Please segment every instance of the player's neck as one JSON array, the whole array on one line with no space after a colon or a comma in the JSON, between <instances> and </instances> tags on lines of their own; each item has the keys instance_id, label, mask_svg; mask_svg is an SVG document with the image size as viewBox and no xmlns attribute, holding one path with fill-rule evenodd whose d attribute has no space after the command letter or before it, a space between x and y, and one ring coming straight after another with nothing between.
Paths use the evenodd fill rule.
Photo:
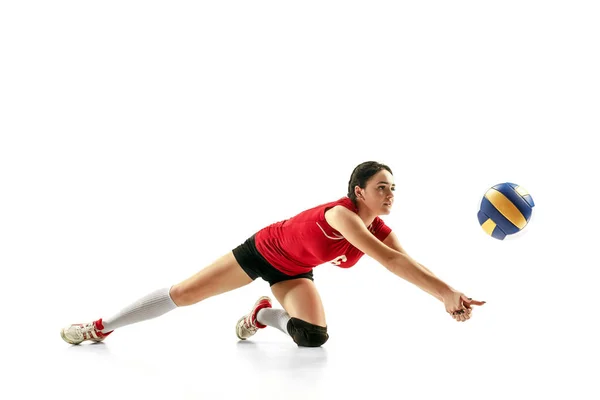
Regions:
<instances>
[{"instance_id":1,"label":"player's neck","mask_svg":"<svg viewBox=\"0 0 600 400\"><path fill-rule=\"evenodd\" d=\"M370 209L363 204L359 202L357 205L358 211L358 215L361 219L367 228L368 227L369 227L372 223L375 218L376 218L377 214L373 213Z\"/></svg>"}]
</instances>

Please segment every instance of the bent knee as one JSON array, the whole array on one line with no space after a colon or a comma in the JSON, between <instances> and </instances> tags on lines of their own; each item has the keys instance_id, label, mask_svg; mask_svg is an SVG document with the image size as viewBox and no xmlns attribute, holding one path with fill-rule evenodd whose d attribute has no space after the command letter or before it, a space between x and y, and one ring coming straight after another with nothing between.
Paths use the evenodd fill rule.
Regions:
<instances>
[{"instance_id":1,"label":"bent knee","mask_svg":"<svg viewBox=\"0 0 600 400\"><path fill-rule=\"evenodd\" d=\"M317 347L321 346L327 341L329 337L326 326L324 327L312 324L300 319L292 317L288 322L287 327L288 332L296 344L303 347Z\"/></svg>"}]
</instances>

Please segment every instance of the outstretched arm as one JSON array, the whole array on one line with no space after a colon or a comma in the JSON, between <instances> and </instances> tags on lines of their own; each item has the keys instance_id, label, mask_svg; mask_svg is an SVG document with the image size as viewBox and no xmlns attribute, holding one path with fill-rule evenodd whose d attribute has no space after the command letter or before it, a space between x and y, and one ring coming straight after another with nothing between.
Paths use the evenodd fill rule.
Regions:
<instances>
[{"instance_id":1,"label":"outstretched arm","mask_svg":"<svg viewBox=\"0 0 600 400\"><path fill-rule=\"evenodd\" d=\"M467 312L467 318L461 315L457 315L453 314L452 317L460 321L467 319L470 315L471 309L471 305L482 305L486 302L477 301L472 299L465 296L461 294L461 300L465 308L465 312ZM407 255L407 253L400 244L396 234L394 232L390 232L390 233L383 242L385 244L389 247L395 250ZM421 264L417 263L421 268L433 275L435 275L431 271ZM440 297L435 295L434 293L429 293L443 302L444 302L444 299ZM455 294L461 293L452 288Z\"/></svg>"},{"instance_id":2,"label":"outstretched arm","mask_svg":"<svg viewBox=\"0 0 600 400\"><path fill-rule=\"evenodd\" d=\"M393 231L384 239L383 243L389 247L403 254L408 255L407 253L400 244L396 234ZM417 265L428 273L435 276L435 274L427 268L420 263L416 263ZM443 302L443 298L435 293L428 292L439 300Z\"/></svg>"},{"instance_id":3,"label":"outstretched arm","mask_svg":"<svg viewBox=\"0 0 600 400\"><path fill-rule=\"evenodd\" d=\"M458 312L458 320L467 320L471 305L479 305L483 303L468 298L448 285L405 253L388 246L379 240L369 232L360 218L353 212L343 207L335 207L327 211L326 216L327 222L338 231L353 245L364 253L371 257L398 276L410 282L439 299L444 303L447 312L455 316Z\"/></svg>"},{"instance_id":4,"label":"outstretched arm","mask_svg":"<svg viewBox=\"0 0 600 400\"><path fill-rule=\"evenodd\" d=\"M332 227L338 231L353 245L367 255L371 257L395 274L437 297L442 299L450 297L452 289L444 282L427 270L423 268L410 257L406 254L387 246L370 233L358 215L343 207L335 207L327 211L326 216L327 221ZM451 311L458 309L457 307Z\"/></svg>"}]
</instances>

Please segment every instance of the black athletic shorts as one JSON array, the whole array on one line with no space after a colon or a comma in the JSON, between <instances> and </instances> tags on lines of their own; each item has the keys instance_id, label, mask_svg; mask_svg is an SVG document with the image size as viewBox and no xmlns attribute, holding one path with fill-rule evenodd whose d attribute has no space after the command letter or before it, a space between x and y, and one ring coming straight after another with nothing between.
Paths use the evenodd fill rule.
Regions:
<instances>
[{"instance_id":1,"label":"black athletic shorts","mask_svg":"<svg viewBox=\"0 0 600 400\"><path fill-rule=\"evenodd\" d=\"M259 277L268 282L271 286L278 282L300 278L307 278L314 282L312 270L310 272L292 276L285 274L274 267L258 252L255 243L255 235L253 235L244 242L244 243L233 249L233 254L236 259L242 268L253 280Z\"/></svg>"}]
</instances>

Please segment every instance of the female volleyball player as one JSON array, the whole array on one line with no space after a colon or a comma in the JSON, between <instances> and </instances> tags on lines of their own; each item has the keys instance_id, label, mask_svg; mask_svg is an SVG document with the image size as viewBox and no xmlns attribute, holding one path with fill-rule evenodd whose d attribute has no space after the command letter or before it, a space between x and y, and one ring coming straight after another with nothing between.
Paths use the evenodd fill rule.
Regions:
<instances>
[{"instance_id":1,"label":"female volleyball player","mask_svg":"<svg viewBox=\"0 0 600 400\"><path fill-rule=\"evenodd\" d=\"M366 253L393 273L417 286L443 302L447 312L458 322L470 319L473 305L482 305L486 302L471 299L442 281L426 268L407 255L395 235L379 216L389 214L394 200L395 185L391 169L386 165L371 161L359 164L351 174L346 197L304 211L291 218L270 225L258 231L243 243L184 281L152 292L126 307L115 315L88 323L71 325L61 330L61 336L67 343L78 344L86 340L100 342L117 328L160 316L178 307L191 305L213 296L244 286L259 277L269 283L273 294L284 309L273 309L270 298L265 296L258 299L248 314L238 320L235 330L239 339L245 340L267 326L275 327L291 337L298 346L319 347L328 340L327 326L322 302L314 284L312 270L315 266L329 262L343 268L351 267Z\"/></svg>"}]
</instances>

